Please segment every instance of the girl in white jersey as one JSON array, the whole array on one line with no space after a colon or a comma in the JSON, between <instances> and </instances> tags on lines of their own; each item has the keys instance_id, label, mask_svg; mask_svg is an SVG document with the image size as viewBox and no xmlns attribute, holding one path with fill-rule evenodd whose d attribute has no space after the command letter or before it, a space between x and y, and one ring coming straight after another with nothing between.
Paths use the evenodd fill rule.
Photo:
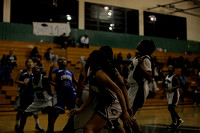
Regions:
<instances>
[{"instance_id":1,"label":"girl in white jersey","mask_svg":"<svg viewBox=\"0 0 200 133\"><path fill-rule=\"evenodd\" d=\"M113 124L112 121L118 119L122 112L123 120L124 124L128 126L132 125L132 120L128 113L126 106L125 100L122 92L120 89L111 79L114 79L115 74L114 73L114 68L108 64L107 60L106 60L104 55L101 51L95 50L90 55L89 60L89 65L92 71L89 77L89 81L90 89L89 96L82 106L78 109L70 111L69 116L74 116L72 115L78 114L85 110L91 102L93 96L95 95L91 94L92 90L93 91L98 99L98 102L94 112L91 118L86 124L84 130L85 133L99 133L108 123Z\"/></svg>"},{"instance_id":2,"label":"girl in white jersey","mask_svg":"<svg viewBox=\"0 0 200 133\"><path fill-rule=\"evenodd\" d=\"M21 123L20 121L19 133L23 133L23 130L26 123L27 117L31 115L37 115L41 110L43 114L44 113L48 113L48 124L51 124L50 117L50 116L52 112L52 108L51 110L52 104L52 96L53 96L49 82L47 77L42 76L40 69L38 66L34 66L32 70L33 74L34 77L31 78L28 84L28 88L32 89L33 90L35 99L34 100L28 107L25 111L25 112L22 116ZM22 90L22 94L23 92L25 90ZM53 125L49 125L47 126L51 126Z\"/></svg>"},{"instance_id":3,"label":"girl in white jersey","mask_svg":"<svg viewBox=\"0 0 200 133\"><path fill-rule=\"evenodd\" d=\"M140 42L139 43L136 49L137 50L136 55L132 61L132 63L130 67L130 72L128 78L128 83L130 87L128 91L128 95L130 104L132 106L134 123L132 127L132 131L133 129L134 133L138 133L142 132L141 128L139 123L134 116L136 112L137 112L140 107L141 109L147 97L149 92L148 82L151 81L152 81L152 77L151 60L151 55L154 51L155 49L155 45L153 41L145 39ZM126 131L126 133L130 133L131 132L129 128L127 127L125 127Z\"/></svg>"},{"instance_id":4,"label":"girl in white jersey","mask_svg":"<svg viewBox=\"0 0 200 133\"><path fill-rule=\"evenodd\" d=\"M178 103L180 95L179 88L180 88L180 84L178 78L176 74L174 74L174 70L175 70L173 66L171 65L169 65L168 68L168 74L165 79L164 85L165 89L163 92L162 96L163 98L164 93L167 91L168 108L169 111L172 119L172 124L168 126L168 128L172 128L176 129L180 127L183 122L182 118L181 120L178 114L175 109L175 108Z\"/></svg>"}]
</instances>

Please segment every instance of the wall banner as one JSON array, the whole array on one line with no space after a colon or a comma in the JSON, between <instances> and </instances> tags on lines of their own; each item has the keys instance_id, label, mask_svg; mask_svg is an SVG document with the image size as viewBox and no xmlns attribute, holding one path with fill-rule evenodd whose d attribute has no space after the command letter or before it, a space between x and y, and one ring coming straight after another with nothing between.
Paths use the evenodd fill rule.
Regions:
<instances>
[{"instance_id":1,"label":"wall banner","mask_svg":"<svg viewBox=\"0 0 200 133\"><path fill-rule=\"evenodd\" d=\"M33 22L33 34L37 35L46 36L59 36L63 34L64 33L65 33L67 37L71 31L70 24L68 23L57 23L41 22Z\"/></svg>"}]
</instances>

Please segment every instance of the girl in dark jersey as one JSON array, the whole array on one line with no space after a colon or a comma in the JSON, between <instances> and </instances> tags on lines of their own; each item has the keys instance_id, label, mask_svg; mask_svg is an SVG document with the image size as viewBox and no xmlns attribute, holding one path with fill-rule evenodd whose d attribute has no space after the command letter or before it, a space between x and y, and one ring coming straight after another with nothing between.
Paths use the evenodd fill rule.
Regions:
<instances>
[{"instance_id":1,"label":"girl in dark jersey","mask_svg":"<svg viewBox=\"0 0 200 133\"><path fill-rule=\"evenodd\" d=\"M15 81L16 84L18 84L18 94L16 98L16 111L17 109L16 121L15 130L18 130L19 126L19 121L20 123L21 116L27 108L33 101L34 99L34 95L32 90L28 89L26 89L22 94L22 90L24 90L26 88L29 81L33 76L32 72L33 64L33 60L31 59L27 59L25 63L26 67L26 69L20 70L17 75ZM39 122L38 115L34 115L35 120L36 124L36 129L40 131L45 131L39 126Z\"/></svg>"},{"instance_id":2,"label":"girl in dark jersey","mask_svg":"<svg viewBox=\"0 0 200 133\"><path fill-rule=\"evenodd\" d=\"M90 84L89 96L82 106L78 109L73 109L75 110L70 111L69 116L72 116L81 112L85 110L85 108L89 105L93 98L93 94L91 94L91 92L95 92L95 97L99 98L97 99L98 102L95 108L95 111L93 115L90 120L86 123L84 130L85 133L98 133L103 129L105 125L110 124L111 126L113 125L112 121L118 119L122 113L124 125L131 126L132 122L132 120L128 113L125 100L123 94L121 90L115 83L112 79L115 79L116 74L115 73L115 69L112 65L112 64L108 63L106 58L104 54L100 51L98 50L94 50L90 55L88 61L89 65L91 69L91 73L89 77L89 86Z\"/></svg>"}]
</instances>

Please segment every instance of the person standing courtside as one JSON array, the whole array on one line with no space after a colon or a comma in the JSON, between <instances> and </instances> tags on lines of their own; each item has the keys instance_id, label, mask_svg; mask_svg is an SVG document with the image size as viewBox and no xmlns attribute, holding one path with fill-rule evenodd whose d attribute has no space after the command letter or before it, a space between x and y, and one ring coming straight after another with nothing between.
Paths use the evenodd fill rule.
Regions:
<instances>
[{"instance_id":1,"label":"person standing courtside","mask_svg":"<svg viewBox=\"0 0 200 133\"><path fill-rule=\"evenodd\" d=\"M81 48L85 47L89 48L89 36L86 34L84 34L80 39L80 46Z\"/></svg>"}]
</instances>

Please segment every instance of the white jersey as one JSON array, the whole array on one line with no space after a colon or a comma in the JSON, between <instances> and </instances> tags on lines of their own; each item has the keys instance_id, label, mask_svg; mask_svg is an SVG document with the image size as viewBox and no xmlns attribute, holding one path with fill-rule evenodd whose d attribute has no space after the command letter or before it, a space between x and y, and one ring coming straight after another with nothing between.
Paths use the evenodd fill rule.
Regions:
<instances>
[{"instance_id":1,"label":"white jersey","mask_svg":"<svg viewBox=\"0 0 200 133\"><path fill-rule=\"evenodd\" d=\"M46 90L44 90L42 83L42 75L41 75L39 83L37 84L38 85L34 84L33 79L35 78L32 78L32 83L35 99L35 101L48 101L52 99L52 96L49 95Z\"/></svg>"},{"instance_id":2,"label":"white jersey","mask_svg":"<svg viewBox=\"0 0 200 133\"><path fill-rule=\"evenodd\" d=\"M138 85L135 79L133 79L133 75L137 65L138 65L138 58L135 57L132 61L133 68L134 69L129 72L128 81L127 81L130 86L129 90L128 91L129 102L131 106L133 105L135 98L137 94L138 89ZM143 65L146 71L152 71L151 66L151 64L150 57L148 55L142 56L143 60L142 66ZM144 78L143 77L144 86L143 84L144 90L144 101L145 101L149 93L149 91L148 80Z\"/></svg>"},{"instance_id":3,"label":"white jersey","mask_svg":"<svg viewBox=\"0 0 200 133\"><path fill-rule=\"evenodd\" d=\"M177 105L179 100L180 95L179 90L180 89L175 89L177 90L174 90L170 92L167 93L168 104ZM174 87L173 86L172 82L174 75L175 77L175 74L171 76L167 75L165 79L165 85L166 89Z\"/></svg>"},{"instance_id":4,"label":"white jersey","mask_svg":"<svg viewBox=\"0 0 200 133\"><path fill-rule=\"evenodd\" d=\"M49 95L46 90L44 90L42 83L42 75L41 75L39 83L37 84L38 85L34 84L33 79L32 77L32 84L34 92L35 99L34 100L32 104L30 105L29 106L25 111L26 112L30 112L36 115L42 110L47 107L50 106L52 106L52 96Z\"/></svg>"}]
</instances>

